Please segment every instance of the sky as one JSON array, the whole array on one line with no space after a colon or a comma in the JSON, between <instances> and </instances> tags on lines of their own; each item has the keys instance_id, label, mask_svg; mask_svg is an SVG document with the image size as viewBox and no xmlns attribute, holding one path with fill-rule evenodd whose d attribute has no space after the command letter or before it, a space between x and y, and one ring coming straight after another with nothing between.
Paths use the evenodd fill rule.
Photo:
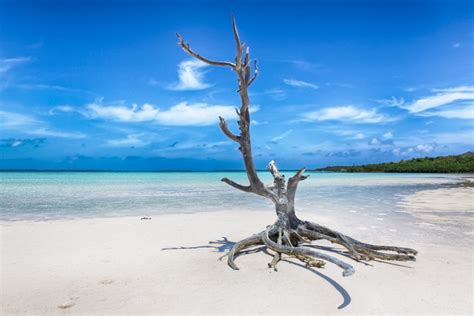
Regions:
<instances>
[{"instance_id":1,"label":"sky","mask_svg":"<svg viewBox=\"0 0 474 316\"><path fill-rule=\"evenodd\" d=\"M0 1L0 169L204 170L243 169L238 147L223 135L218 126L218 116L225 116L231 129L237 130L234 108L240 106L235 75L228 69L208 66L190 58L178 47L175 33L179 32L195 51L211 59L234 61L235 54L230 15L235 14L241 38L250 48L251 57L258 60L259 76L250 89L252 116L251 134L254 157L258 168L264 168L272 158L284 169L321 167L331 165L347 165L394 161L418 157L460 154L474 149L474 89L473 64L474 14L473 1L140 1Z\"/></svg>"}]
</instances>

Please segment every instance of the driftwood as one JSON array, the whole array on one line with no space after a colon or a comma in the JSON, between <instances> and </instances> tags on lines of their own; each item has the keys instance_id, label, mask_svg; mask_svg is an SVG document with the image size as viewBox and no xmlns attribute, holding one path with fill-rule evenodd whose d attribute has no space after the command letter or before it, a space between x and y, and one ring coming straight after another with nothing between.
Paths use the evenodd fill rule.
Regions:
<instances>
[{"instance_id":1,"label":"driftwood","mask_svg":"<svg viewBox=\"0 0 474 316\"><path fill-rule=\"evenodd\" d=\"M304 174L305 168L301 169L286 181L285 176L280 173L276 164L272 159L268 165L268 170L273 176L273 184L265 185L258 177L252 154L250 131L250 118L248 89L258 76L257 60L253 61L253 72L249 49L241 42L234 17L232 17L232 24L236 50L235 62L211 60L202 56L193 50L178 33L177 36L179 40L178 44L186 53L199 60L210 65L227 67L234 71L237 76L238 86L238 91L241 101L241 107L237 109L239 134L236 134L230 130L224 118L219 117L221 130L229 139L237 143L242 156L249 182L248 186L240 184L224 177L222 181L235 188L244 192L253 193L269 199L275 204L277 220L263 231L238 242L234 245L226 255L228 264L234 271L239 269L234 261L235 257L244 250L252 246L263 245L274 252L273 260L268 264L270 268L275 269L283 254L297 258L308 266L323 267L326 261L333 263L343 269L343 275L348 276L354 273L354 267L334 257L307 247L312 241L324 239L342 246L348 250L346 255L358 261L379 259L383 260L414 261L417 251L413 249L389 246L374 245L361 242L343 234L312 222L300 220L295 213L295 195L299 182L305 180L308 176Z\"/></svg>"}]
</instances>

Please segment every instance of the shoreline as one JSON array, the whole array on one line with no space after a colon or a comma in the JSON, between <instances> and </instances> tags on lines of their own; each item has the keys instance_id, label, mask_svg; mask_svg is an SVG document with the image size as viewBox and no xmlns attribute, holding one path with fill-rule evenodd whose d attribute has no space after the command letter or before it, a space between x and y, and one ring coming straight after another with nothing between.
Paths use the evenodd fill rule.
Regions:
<instances>
[{"instance_id":1,"label":"shoreline","mask_svg":"<svg viewBox=\"0 0 474 316\"><path fill-rule=\"evenodd\" d=\"M0 223L19 222L65 221L69 220L118 218L126 217L135 218L141 216L158 216L172 214L188 214L205 213L224 212L229 211L224 209L203 209L205 210L191 211L179 211L175 210L158 213L154 211L143 212L142 214L134 214L130 213L120 214L101 214L81 215L71 216L67 215L53 216L49 216L29 215L25 217L13 218L4 218L0 217ZM474 177L455 177L452 182L448 181L444 182L419 181L416 183L407 182L399 184L407 186L412 185L433 184L434 187L429 189L425 188L420 188L414 193L401 196L401 203L397 203L402 209L406 210L406 213L416 217L416 207L412 207L409 201L408 208L404 206L403 200L406 200L420 192L427 191L432 191L441 192L442 190L451 189L454 191L459 188L473 188L473 197L474 195ZM252 212L267 211L272 212L273 210L272 206L265 208L254 208L250 207L239 210L239 212ZM474 210L474 196L471 200L471 209ZM452 176L456 174L446 174L444 175ZM354 184L348 181L349 186ZM461 203L466 202L465 198ZM438 196L436 192L433 196Z\"/></svg>"}]
</instances>

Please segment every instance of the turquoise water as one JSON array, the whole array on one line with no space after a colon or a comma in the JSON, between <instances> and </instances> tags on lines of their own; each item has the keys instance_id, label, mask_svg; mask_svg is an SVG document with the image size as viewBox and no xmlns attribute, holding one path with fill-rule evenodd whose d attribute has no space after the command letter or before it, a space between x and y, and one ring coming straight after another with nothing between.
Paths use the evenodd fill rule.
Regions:
<instances>
[{"instance_id":1,"label":"turquoise water","mask_svg":"<svg viewBox=\"0 0 474 316\"><path fill-rule=\"evenodd\" d=\"M36 220L93 217L128 216L146 216L165 213L182 213L227 210L272 210L273 204L260 197L238 191L221 182L221 178L226 176L240 183L246 183L246 175L242 172L159 172L155 173L85 172L0 172L0 220L14 220L29 219ZM428 189L459 182L461 177L453 175L360 173L356 174L338 173L318 173L314 172L309 179L301 183L297 195L297 210L324 213L343 212L347 217L356 216L366 216L372 218L383 216L401 216L402 211L397 203L401 196L423 189ZM272 181L266 171L260 177L267 182Z\"/></svg>"}]
</instances>

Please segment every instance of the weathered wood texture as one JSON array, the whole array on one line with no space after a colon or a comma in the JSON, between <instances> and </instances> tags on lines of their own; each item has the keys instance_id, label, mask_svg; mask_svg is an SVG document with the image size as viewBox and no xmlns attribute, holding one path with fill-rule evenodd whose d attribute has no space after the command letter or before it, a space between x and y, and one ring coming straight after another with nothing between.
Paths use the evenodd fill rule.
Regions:
<instances>
[{"instance_id":1,"label":"weathered wood texture","mask_svg":"<svg viewBox=\"0 0 474 316\"><path fill-rule=\"evenodd\" d=\"M253 193L269 199L274 203L277 217L276 222L263 231L236 243L226 255L228 259L228 264L232 269L239 270L234 261L235 257L244 250L257 245L264 245L275 253L273 260L269 263L269 267L275 269L283 254L294 257L304 262L307 266L318 267L324 266L325 262L330 262L342 268L344 277L354 273L354 267L334 257L304 246L315 240L324 239L347 248L347 255L356 260L371 260L375 259L405 261L414 261L417 250L406 248L374 245L363 243L352 238L317 224L300 220L295 214L295 195L299 182L305 180L308 176L304 175L305 169L301 169L286 181L284 175L280 173L274 160L270 161L267 168L274 178L273 183L265 185L258 176L252 153L250 131L250 99L247 90L257 77L258 73L257 61L253 61L253 72L249 48L241 41L234 17L232 17L232 25L236 49L235 62L223 61L215 61L202 56L194 51L178 33L177 36L179 40L178 45L187 53L193 57L205 63L216 66L228 67L234 71L237 77L238 87L237 91L240 97L241 105L237 110L239 134L234 133L230 130L224 118L219 117L219 125L223 133L231 140L237 143L242 156L249 183L248 185L239 184L227 178L223 178L222 181L235 188L244 192Z\"/></svg>"}]
</instances>

